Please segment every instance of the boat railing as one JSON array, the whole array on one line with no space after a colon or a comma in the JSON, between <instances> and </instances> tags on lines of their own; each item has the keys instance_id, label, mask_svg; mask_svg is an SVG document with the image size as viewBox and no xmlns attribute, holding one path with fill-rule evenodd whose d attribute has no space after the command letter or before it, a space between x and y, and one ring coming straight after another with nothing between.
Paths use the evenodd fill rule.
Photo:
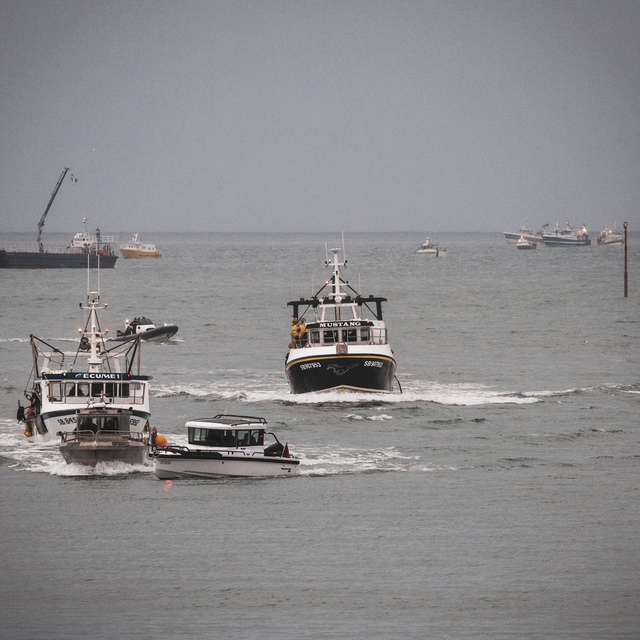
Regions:
<instances>
[{"instance_id":1,"label":"boat railing","mask_svg":"<svg viewBox=\"0 0 640 640\"><path fill-rule=\"evenodd\" d=\"M110 430L100 430L96 432L90 429L66 432L58 432L57 435L61 437L61 442L66 443L94 441L96 442L109 440L119 442L140 442L147 443L148 438L143 432L126 432Z\"/></svg>"}]
</instances>

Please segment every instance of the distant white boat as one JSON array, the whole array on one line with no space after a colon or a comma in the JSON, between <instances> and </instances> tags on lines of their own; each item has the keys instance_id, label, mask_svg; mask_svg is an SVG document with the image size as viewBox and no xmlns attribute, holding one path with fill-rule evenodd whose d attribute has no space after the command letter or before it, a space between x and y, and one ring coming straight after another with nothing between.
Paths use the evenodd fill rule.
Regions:
<instances>
[{"instance_id":1,"label":"distant white boat","mask_svg":"<svg viewBox=\"0 0 640 640\"><path fill-rule=\"evenodd\" d=\"M527 240L524 235L520 237L517 243L517 248L520 250L534 250L537 248L537 244L535 242Z\"/></svg>"},{"instance_id":2,"label":"distant white boat","mask_svg":"<svg viewBox=\"0 0 640 640\"><path fill-rule=\"evenodd\" d=\"M425 241L418 250L418 253L424 254L435 257L444 257L446 254L446 248L439 248L437 245L431 244L428 236Z\"/></svg>"},{"instance_id":3,"label":"distant white boat","mask_svg":"<svg viewBox=\"0 0 640 640\"><path fill-rule=\"evenodd\" d=\"M597 245L624 245L624 234L618 231L614 222L613 229L604 228L600 233L597 239Z\"/></svg>"},{"instance_id":4,"label":"distant white boat","mask_svg":"<svg viewBox=\"0 0 640 640\"><path fill-rule=\"evenodd\" d=\"M506 240L510 243L517 243L523 235L528 242L544 243L543 236L549 223L543 225L536 233L527 227L527 220L519 231L507 231L503 232Z\"/></svg>"}]
</instances>

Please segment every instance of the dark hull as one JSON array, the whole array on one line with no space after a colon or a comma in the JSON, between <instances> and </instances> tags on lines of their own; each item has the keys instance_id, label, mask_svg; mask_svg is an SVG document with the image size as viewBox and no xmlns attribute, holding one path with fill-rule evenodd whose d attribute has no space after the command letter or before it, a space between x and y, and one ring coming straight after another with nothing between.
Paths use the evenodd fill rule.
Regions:
<instances>
[{"instance_id":1,"label":"dark hull","mask_svg":"<svg viewBox=\"0 0 640 640\"><path fill-rule=\"evenodd\" d=\"M591 246L591 238L585 238L577 239L569 237L569 238L561 236L542 236L546 247L565 246Z\"/></svg>"},{"instance_id":2,"label":"dark hull","mask_svg":"<svg viewBox=\"0 0 640 640\"><path fill-rule=\"evenodd\" d=\"M347 355L333 355L304 358L296 360L286 366L286 372L289 382L291 392L295 394L342 389L366 392L381 393L390 393L393 389L393 383L396 367L395 359L389 357L369 354Z\"/></svg>"},{"instance_id":3,"label":"dark hull","mask_svg":"<svg viewBox=\"0 0 640 640\"><path fill-rule=\"evenodd\" d=\"M66 253L62 252L54 253L31 251L8 251L0 248L0 268L19 269L87 268L87 254L79 253ZM100 268L113 268L117 260L117 255L97 255L93 252L89 257L89 267L98 268L98 257Z\"/></svg>"},{"instance_id":4,"label":"dark hull","mask_svg":"<svg viewBox=\"0 0 640 640\"><path fill-rule=\"evenodd\" d=\"M142 340L147 341L161 342L169 339L178 332L178 328L175 324L168 326L158 327L143 332L139 334L132 334L113 337L108 339L109 342L116 341L120 342L134 339L139 336Z\"/></svg>"}]
</instances>

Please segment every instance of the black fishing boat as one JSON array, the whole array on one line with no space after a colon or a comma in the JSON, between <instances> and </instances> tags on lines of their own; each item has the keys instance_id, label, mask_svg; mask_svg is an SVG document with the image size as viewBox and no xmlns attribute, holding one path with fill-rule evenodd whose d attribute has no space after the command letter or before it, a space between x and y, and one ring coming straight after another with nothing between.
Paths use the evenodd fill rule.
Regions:
<instances>
[{"instance_id":1,"label":"black fishing boat","mask_svg":"<svg viewBox=\"0 0 640 640\"><path fill-rule=\"evenodd\" d=\"M285 361L285 370L292 393L296 394L337 389L363 392L392 393L396 367L396 362L387 338L387 330L382 313L382 304L387 298L373 296L363 297L341 277L341 267L346 266L346 259L341 263L338 258L339 248L334 248L332 262L327 255L325 265L333 268L332 276L320 290L310 299L301 298L287 304L293 307L292 338ZM344 242L342 249L344 257Z\"/></svg>"}]
</instances>

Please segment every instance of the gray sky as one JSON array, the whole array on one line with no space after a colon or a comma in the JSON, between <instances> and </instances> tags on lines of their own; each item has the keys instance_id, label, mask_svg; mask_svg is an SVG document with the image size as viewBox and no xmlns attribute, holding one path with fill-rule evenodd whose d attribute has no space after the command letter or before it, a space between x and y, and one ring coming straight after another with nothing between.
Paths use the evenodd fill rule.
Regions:
<instances>
[{"instance_id":1,"label":"gray sky","mask_svg":"<svg viewBox=\"0 0 640 640\"><path fill-rule=\"evenodd\" d=\"M45 231L80 231L82 216L105 231L493 231L558 222L586 223L592 232L628 219L632 229L640 227L640 3L636 0L512 0L334 1L0 0L0 231L34 231L63 167L68 166L79 182L65 182L48 217Z\"/></svg>"}]
</instances>

